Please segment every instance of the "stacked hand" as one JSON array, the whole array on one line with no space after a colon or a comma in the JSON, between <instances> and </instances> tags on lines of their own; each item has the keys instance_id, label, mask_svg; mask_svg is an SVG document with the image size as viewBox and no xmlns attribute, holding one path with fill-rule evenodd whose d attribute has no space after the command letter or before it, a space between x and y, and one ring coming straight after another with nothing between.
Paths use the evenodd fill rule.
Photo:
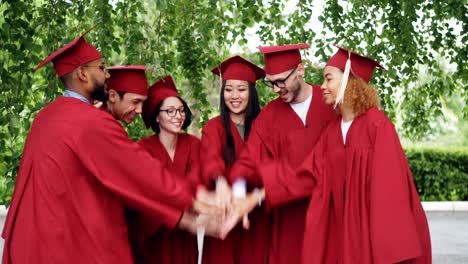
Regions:
<instances>
[{"instance_id":1,"label":"stacked hand","mask_svg":"<svg viewBox=\"0 0 468 264\"><path fill-rule=\"evenodd\" d=\"M264 192L255 192L247 194L244 198L234 198L230 187L226 180L220 177L217 182L215 191L210 192L202 188L198 188L196 200L193 205L193 209L196 213L187 212L181 220L180 225L195 235L197 228L201 227L205 229L205 234L214 237L224 239L227 235L242 219L244 228L248 229L249 225L248 214L258 205L259 199L263 199Z\"/></svg>"}]
</instances>

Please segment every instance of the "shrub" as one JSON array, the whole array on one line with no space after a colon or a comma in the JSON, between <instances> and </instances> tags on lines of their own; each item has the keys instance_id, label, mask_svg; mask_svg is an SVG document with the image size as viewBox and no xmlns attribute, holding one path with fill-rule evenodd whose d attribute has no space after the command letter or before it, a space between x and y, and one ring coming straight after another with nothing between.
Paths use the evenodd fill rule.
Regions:
<instances>
[{"instance_id":1,"label":"shrub","mask_svg":"<svg viewBox=\"0 0 468 264\"><path fill-rule=\"evenodd\" d=\"M413 175L414 181L421 199L425 201L441 201L468 200L468 149L444 149L414 148L407 148L405 151Z\"/></svg>"}]
</instances>

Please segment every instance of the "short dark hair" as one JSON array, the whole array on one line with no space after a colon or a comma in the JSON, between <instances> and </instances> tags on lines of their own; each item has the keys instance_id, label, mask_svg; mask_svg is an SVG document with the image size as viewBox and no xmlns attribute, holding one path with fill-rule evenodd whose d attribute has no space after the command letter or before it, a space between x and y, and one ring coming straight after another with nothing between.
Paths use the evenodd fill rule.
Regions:
<instances>
[{"instance_id":1,"label":"short dark hair","mask_svg":"<svg viewBox=\"0 0 468 264\"><path fill-rule=\"evenodd\" d=\"M72 77L72 74L70 73L68 73L60 77L60 79L65 86L66 87L68 86L70 81L71 81Z\"/></svg>"},{"instance_id":2,"label":"short dark hair","mask_svg":"<svg viewBox=\"0 0 468 264\"><path fill-rule=\"evenodd\" d=\"M161 107L164 101L163 99L156 107L151 117L150 124L152 129L156 134L160 134L160 129L159 124L160 123L156 122L156 117L160 112ZM183 124L182 127L183 130L187 129L190 125L192 121L192 113L188 105L183 99L178 96L177 97L182 103L185 110L185 119Z\"/></svg>"},{"instance_id":3,"label":"short dark hair","mask_svg":"<svg viewBox=\"0 0 468 264\"><path fill-rule=\"evenodd\" d=\"M120 99L122 100L124 96L127 92L123 91L116 91L119 96Z\"/></svg>"}]
</instances>

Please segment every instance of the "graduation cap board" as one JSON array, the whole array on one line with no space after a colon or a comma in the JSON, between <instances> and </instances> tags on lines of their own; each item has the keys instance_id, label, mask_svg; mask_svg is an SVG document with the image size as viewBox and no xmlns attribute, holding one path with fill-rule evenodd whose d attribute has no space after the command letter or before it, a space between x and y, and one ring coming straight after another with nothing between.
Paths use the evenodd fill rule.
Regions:
<instances>
[{"instance_id":1,"label":"graduation cap board","mask_svg":"<svg viewBox=\"0 0 468 264\"><path fill-rule=\"evenodd\" d=\"M36 71L51 61L58 76L61 77L71 72L78 67L89 62L102 58L102 56L96 48L85 40L84 36L90 32L94 27L93 27L66 45L49 56L36 66Z\"/></svg>"}]
</instances>

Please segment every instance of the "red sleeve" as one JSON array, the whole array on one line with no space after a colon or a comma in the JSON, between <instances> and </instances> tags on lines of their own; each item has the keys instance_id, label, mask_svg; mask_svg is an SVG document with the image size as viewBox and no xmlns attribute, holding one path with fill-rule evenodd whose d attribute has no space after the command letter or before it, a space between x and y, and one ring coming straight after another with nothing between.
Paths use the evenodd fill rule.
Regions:
<instances>
[{"instance_id":1,"label":"red sleeve","mask_svg":"<svg viewBox=\"0 0 468 264\"><path fill-rule=\"evenodd\" d=\"M418 198L415 205L411 195L416 195L412 177L409 171L407 161L401 146L396 132L393 125L390 121L386 120L376 126L375 143L374 156L372 160L370 190L370 219L371 239L374 261L376 263L394 263L414 258L423 255L420 238L419 240L417 231L419 227L415 224L418 220L413 217L413 211L417 208L421 206Z\"/></svg>"},{"instance_id":2,"label":"red sleeve","mask_svg":"<svg viewBox=\"0 0 468 264\"><path fill-rule=\"evenodd\" d=\"M218 128L214 122L219 120L210 120L205 126L202 130L202 135L200 149L200 156L201 168L202 180L203 184L208 186L212 185L218 176L225 176L226 170L223 157L223 146L224 144L222 131Z\"/></svg>"},{"instance_id":3,"label":"red sleeve","mask_svg":"<svg viewBox=\"0 0 468 264\"><path fill-rule=\"evenodd\" d=\"M163 223L169 227L175 227L185 209L191 206L194 194L187 183L165 170L159 161L151 157L149 153L128 138L126 133L119 123L110 119L103 119L99 125L93 124L84 129L78 140L77 152L84 166L109 190L122 199L127 206Z\"/></svg>"},{"instance_id":4,"label":"red sleeve","mask_svg":"<svg viewBox=\"0 0 468 264\"><path fill-rule=\"evenodd\" d=\"M191 183L192 186L196 186L202 182L201 176L200 159L200 140L194 136L190 136L190 151L189 155L188 164L187 178Z\"/></svg>"},{"instance_id":5,"label":"red sleeve","mask_svg":"<svg viewBox=\"0 0 468 264\"><path fill-rule=\"evenodd\" d=\"M266 193L266 204L270 207L277 207L290 202L305 198L310 196L313 188L317 185L321 177L323 177L325 168L325 162L323 158L325 136L322 136L311 152L299 167L295 171L285 159L279 160L272 160L259 167L258 172L263 182Z\"/></svg>"}]
</instances>

